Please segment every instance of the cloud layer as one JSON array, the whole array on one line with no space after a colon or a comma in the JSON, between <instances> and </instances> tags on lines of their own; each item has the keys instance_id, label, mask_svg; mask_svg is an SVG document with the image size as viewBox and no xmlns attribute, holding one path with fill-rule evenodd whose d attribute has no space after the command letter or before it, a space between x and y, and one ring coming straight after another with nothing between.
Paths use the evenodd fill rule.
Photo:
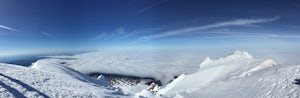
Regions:
<instances>
[{"instance_id":1,"label":"cloud layer","mask_svg":"<svg viewBox=\"0 0 300 98\"><path fill-rule=\"evenodd\" d=\"M46 36L49 37L53 36L53 35L47 32L41 31L41 34Z\"/></svg>"},{"instance_id":2,"label":"cloud layer","mask_svg":"<svg viewBox=\"0 0 300 98\"><path fill-rule=\"evenodd\" d=\"M0 24L0 28L13 31L20 31L13 28L7 26L1 25Z\"/></svg>"},{"instance_id":3,"label":"cloud layer","mask_svg":"<svg viewBox=\"0 0 300 98\"><path fill-rule=\"evenodd\" d=\"M263 18L257 19L251 18L253 19L237 19L229 21L214 23L215 24L210 24L201 26L185 28L184 29L180 29L169 31L164 32L154 35L144 36L140 38L142 39L153 39L165 37L170 36L176 35L183 34L200 30L204 30L209 29L221 27L236 26L245 26L257 24L262 23L272 22L279 19L281 17L277 16L276 17L268 18Z\"/></svg>"}]
</instances>

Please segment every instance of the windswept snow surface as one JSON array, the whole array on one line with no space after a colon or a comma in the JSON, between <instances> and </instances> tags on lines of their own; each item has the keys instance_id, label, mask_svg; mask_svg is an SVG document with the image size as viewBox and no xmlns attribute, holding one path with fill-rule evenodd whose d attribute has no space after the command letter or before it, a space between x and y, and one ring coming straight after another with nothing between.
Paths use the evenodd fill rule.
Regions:
<instances>
[{"instance_id":1,"label":"windswept snow surface","mask_svg":"<svg viewBox=\"0 0 300 98\"><path fill-rule=\"evenodd\" d=\"M32 68L26 67L7 64L0 63L0 98L7 98L11 97L22 98L26 97L30 98L41 97L47 98L52 97L50 98L65 97L96 97L100 98L105 97L125 97L120 89L111 87L107 85L107 83L105 79L98 80L92 79L80 73L66 67L62 66L55 65L47 66L43 66L33 65Z\"/></svg>"},{"instance_id":2,"label":"windswept snow surface","mask_svg":"<svg viewBox=\"0 0 300 98\"><path fill-rule=\"evenodd\" d=\"M300 78L299 69L300 71L300 66L288 66L278 65L272 60L267 60L263 61L254 59L249 53L245 52L238 51L233 53L229 56L215 60L207 58L201 63L200 68L197 72L192 74L180 76L157 93L169 97L179 97L194 98L200 96L206 98L298 98L300 94L300 86L293 84L294 79ZM246 73L244 72L251 73L253 74L244 75L240 75Z\"/></svg>"}]
</instances>

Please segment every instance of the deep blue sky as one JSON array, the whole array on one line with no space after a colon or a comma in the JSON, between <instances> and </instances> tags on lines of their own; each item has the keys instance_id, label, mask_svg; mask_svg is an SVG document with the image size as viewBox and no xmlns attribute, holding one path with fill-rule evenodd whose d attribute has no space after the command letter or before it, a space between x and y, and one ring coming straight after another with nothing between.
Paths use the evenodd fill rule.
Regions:
<instances>
[{"instance_id":1,"label":"deep blue sky","mask_svg":"<svg viewBox=\"0 0 300 98\"><path fill-rule=\"evenodd\" d=\"M292 48L299 48L300 36L300 2L296 0L25 0L0 0L0 56L21 54L68 51L91 50L107 47L124 47L128 46L141 47L203 47L222 48L245 49L249 48L260 49L281 47Z\"/></svg>"}]
</instances>

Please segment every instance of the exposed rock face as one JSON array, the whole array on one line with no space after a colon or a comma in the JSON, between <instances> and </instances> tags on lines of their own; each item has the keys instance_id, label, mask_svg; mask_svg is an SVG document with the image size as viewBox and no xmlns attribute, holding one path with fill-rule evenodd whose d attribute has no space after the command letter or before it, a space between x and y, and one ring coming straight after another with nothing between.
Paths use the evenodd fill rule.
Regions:
<instances>
[{"instance_id":1,"label":"exposed rock face","mask_svg":"<svg viewBox=\"0 0 300 98\"><path fill-rule=\"evenodd\" d=\"M155 79L151 77L140 77L134 76L122 75L112 74L96 73L91 73L88 75L94 78L98 78L99 76L103 76L108 80L110 85L114 86L115 85L136 85L141 83L149 85L153 82L159 85L160 86L162 85L160 81Z\"/></svg>"}]
</instances>

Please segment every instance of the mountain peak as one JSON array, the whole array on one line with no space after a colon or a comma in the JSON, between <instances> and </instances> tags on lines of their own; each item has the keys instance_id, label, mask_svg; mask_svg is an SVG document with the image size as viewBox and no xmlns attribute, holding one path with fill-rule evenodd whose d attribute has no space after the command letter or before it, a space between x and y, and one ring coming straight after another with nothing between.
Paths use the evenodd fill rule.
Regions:
<instances>
[{"instance_id":1,"label":"mountain peak","mask_svg":"<svg viewBox=\"0 0 300 98\"><path fill-rule=\"evenodd\" d=\"M245 51L236 51L231 53L230 53L229 57L236 57L249 58L253 58L253 56L249 53Z\"/></svg>"}]
</instances>

